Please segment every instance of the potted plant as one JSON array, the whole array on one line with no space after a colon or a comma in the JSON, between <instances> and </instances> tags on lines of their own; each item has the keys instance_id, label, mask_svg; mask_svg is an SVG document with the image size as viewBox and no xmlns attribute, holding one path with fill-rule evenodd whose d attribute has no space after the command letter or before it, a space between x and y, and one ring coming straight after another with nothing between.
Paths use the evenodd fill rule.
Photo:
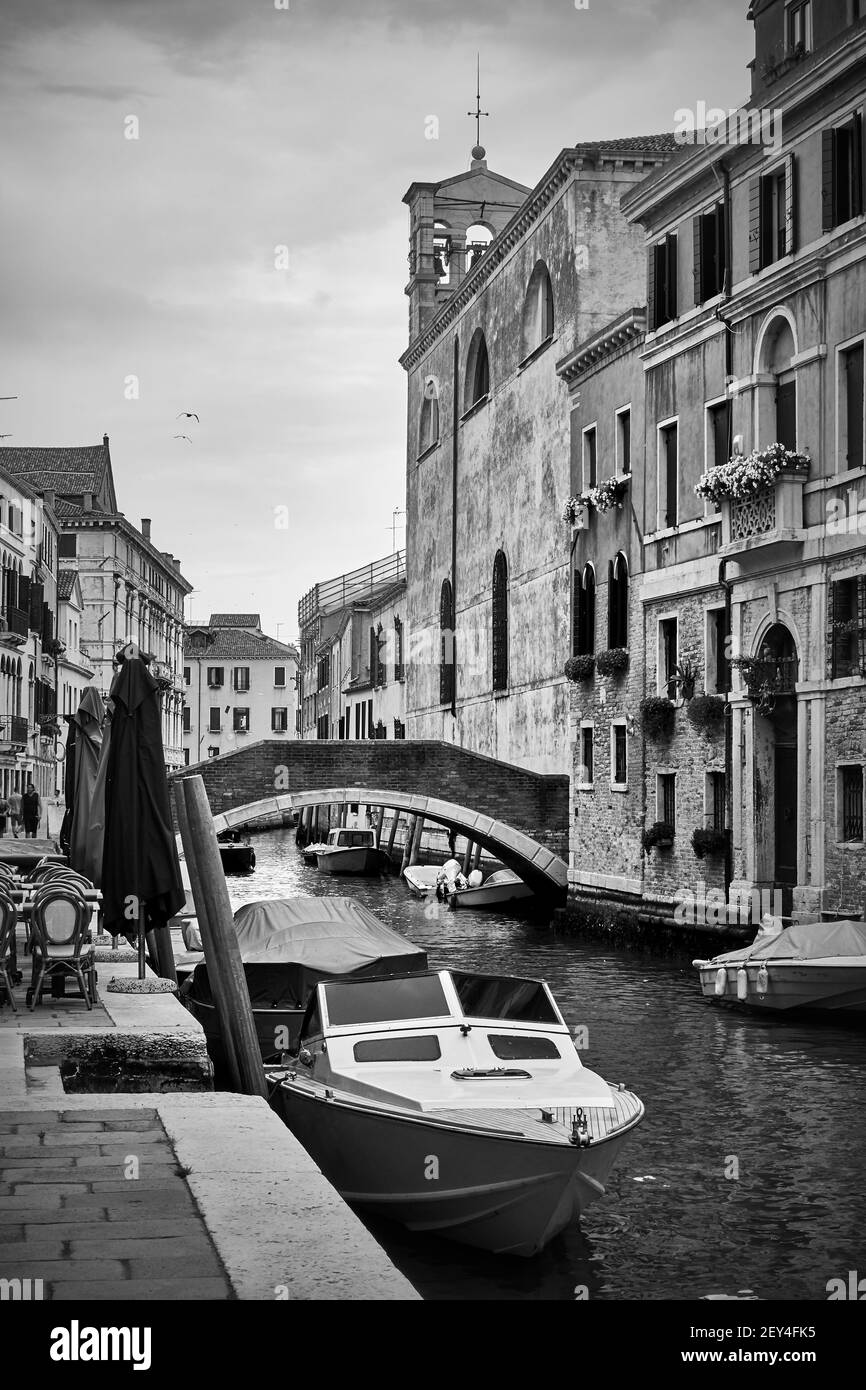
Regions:
<instances>
[{"instance_id":1,"label":"potted plant","mask_svg":"<svg viewBox=\"0 0 866 1390\"><path fill-rule=\"evenodd\" d=\"M570 657L565 664L564 673L570 681L575 682L591 679L595 665L595 657L589 653Z\"/></svg>"},{"instance_id":2,"label":"potted plant","mask_svg":"<svg viewBox=\"0 0 866 1390\"><path fill-rule=\"evenodd\" d=\"M675 707L672 701L666 697L660 696L645 697L641 702L640 709L642 726L647 736L651 738L661 738L668 737L673 732L675 720Z\"/></svg>"},{"instance_id":3,"label":"potted plant","mask_svg":"<svg viewBox=\"0 0 866 1390\"><path fill-rule=\"evenodd\" d=\"M727 831L709 828L697 828L692 832L691 842L694 853L699 858L718 856L724 855L727 849L728 838Z\"/></svg>"},{"instance_id":4,"label":"potted plant","mask_svg":"<svg viewBox=\"0 0 866 1390\"><path fill-rule=\"evenodd\" d=\"M688 717L695 727L709 733L716 732L722 727L727 703L723 696L703 694L695 697L689 701L687 708Z\"/></svg>"},{"instance_id":5,"label":"potted plant","mask_svg":"<svg viewBox=\"0 0 866 1390\"><path fill-rule=\"evenodd\" d=\"M672 846L675 834L675 828L667 822L657 822L642 831L642 842L644 851L649 854L653 848L666 849Z\"/></svg>"},{"instance_id":6,"label":"potted plant","mask_svg":"<svg viewBox=\"0 0 866 1390\"><path fill-rule=\"evenodd\" d=\"M613 477L606 480L589 490L587 497L588 503L600 512L604 512L613 507L621 508L624 494L628 486L628 477L622 478Z\"/></svg>"},{"instance_id":7,"label":"potted plant","mask_svg":"<svg viewBox=\"0 0 866 1390\"><path fill-rule=\"evenodd\" d=\"M769 489L782 473L805 474L810 464L807 455L786 448L778 441L763 449L755 449L748 455L735 455L726 463L718 465L704 473L693 489L697 494L719 506L723 499L731 501L743 501Z\"/></svg>"},{"instance_id":8,"label":"potted plant","mask_svg":"<svg viewBox=\"0 0 866 1390\"><path fill-rule=\"evenodd\" d=\"M585 493L570 497L564 504L561 515L563 520L576 529L582 528L587 518L588 497Z\"/></svg>"},{"instance_id":9,"label":"potted plant","mask_svg":"<svg viewBox=\"0 0 866 1390\"><path fill-rule=\"evenodd\" d=\"M674 681L676 686L680 691L684 700L688 702L693 698L697 676L697 672L691 662L687 661L675 666Z\"/></svg>"},{"instance_id":10,"label":"potted plant","mask_svg":"<svg viewBox=\"0 0 866 1390\"><path fill-rule=\"evenodd\" d=\"M629 653L627 648L611 648L598 653L596 660L596 669L601 676L608 677L616 677L622 675L627 668L629 660Z\"/></svg>"}]
</instances>

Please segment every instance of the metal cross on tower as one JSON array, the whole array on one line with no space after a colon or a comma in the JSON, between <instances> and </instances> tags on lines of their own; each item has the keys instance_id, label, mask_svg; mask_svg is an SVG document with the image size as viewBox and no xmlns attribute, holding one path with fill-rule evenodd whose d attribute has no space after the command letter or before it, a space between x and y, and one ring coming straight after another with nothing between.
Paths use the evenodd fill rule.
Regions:
<instances>
[{"instance_id":1,"label":"metal cross on tower","mask_svg":"<svg viewBox=\"0 0 866 1390\"><path fill-rule=\"evenodd\" d=\"M467 115L476 120L476 145L480 145L480 121L482 117L489 118L489 113L481 110L480 101L480 52L477 56L477 81L476 104L476 111L468 111Z\"/></svg>"}]
</instances>

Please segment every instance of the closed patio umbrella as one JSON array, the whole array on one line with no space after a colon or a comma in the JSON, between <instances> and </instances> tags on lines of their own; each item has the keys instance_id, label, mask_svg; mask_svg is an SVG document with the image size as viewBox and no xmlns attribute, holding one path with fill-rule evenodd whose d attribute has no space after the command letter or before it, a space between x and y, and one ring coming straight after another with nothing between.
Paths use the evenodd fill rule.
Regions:
<instances>
[{"instance_id":1,"label":"closed patio umbrella","mask_svg":"<svg viewBox=\"0 0 866 1390\"><path fill-rule=\"evenodd\" d=\"M90 685L83 691L77 712L73 716L75 727L73 786L72 795L72 816L70 832L69 859L72 867L93 880L94 858L91 825L91 810L102 744L105 710L100 692Z\"/></svg>"},{"instance_id":2,"label":"closed patio umbrella","mask_svg":"<svg viewBox=\"0 0 866 1390\"><path fill-rule=\"evenodd\" d=\"M132 644L124 652L121 666L109 692L113 707L105 789L105 834L102 869L102 886L105 929L113 935L139 936L139 977L144 977L143 937L147 930L165 928L170 918L182 907L185 898L171 820L168 785L163 750L158 684Z\"/></svg>"}]
</instances>

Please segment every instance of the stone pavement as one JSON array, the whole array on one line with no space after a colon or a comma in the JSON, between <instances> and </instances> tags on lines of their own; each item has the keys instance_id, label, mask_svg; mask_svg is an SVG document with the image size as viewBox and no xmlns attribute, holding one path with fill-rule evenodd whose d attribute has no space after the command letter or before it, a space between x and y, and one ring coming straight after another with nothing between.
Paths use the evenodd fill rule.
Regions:
<instances>
[{"instance_id":1,"label":"stone pavement","mask_svg":"<svg viewBox=\"0 0 866 1390\"><path fill-rule=\"evenodd\" d=\"M125 1110L116 1106L110 1109L0 1111L0 1280L41 1280L45 1300L231 1299L233 1291L155 1108Z\"/></svg>"}]
</instances>

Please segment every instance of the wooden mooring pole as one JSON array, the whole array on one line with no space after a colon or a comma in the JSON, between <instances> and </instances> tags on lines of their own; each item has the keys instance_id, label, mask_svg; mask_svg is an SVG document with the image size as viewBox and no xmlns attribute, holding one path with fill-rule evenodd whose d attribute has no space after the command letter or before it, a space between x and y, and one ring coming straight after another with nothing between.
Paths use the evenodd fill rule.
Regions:
<instances>
[{"instance_id":1,"label":"wooden mooring pole","mask_svg":"<svg viewBox=\"0 0 866 1390\"><path fill-rule=\"evenodd\" d=\"M418 820L417 816L407 817L406 832L403 847L403 851L400 869L401 874L409 866L411 849L414 836L414 831Z\"/></svg>"},{"instance_id":2,"label":"wooden mooring pole","mask_svg":"<svg viewBox=\"0 0 866 1390\"><path fill-rule=\"evenodd\" d=\"M473 843L471 839L467 837L465 850L463 858L462 869L464 876L467 876L470 870L472 851L473 853Z\"/></svg>"},{"instance_id":3,"label":"wooden mooring pole","mask_svg":"<svg viewBox=\"0 0 866 1390\"><path fill-rule=\"evenodd\" d=\"M197 917L201 926L209 979L217 1005L223 1039L233 1043L239 1090L246 1094L267 1097L262 1059L255 1028L248 990L211 812L202 777L195 775L177 782L175 790L176 798L183 797L185 814L178 808L179 821L196 904Z\"/></svg>"},{"instance_id":4,"label":"wooden mooring pole","mask_svg":"<svg viewBox=\"0 0 866 1390\"><path fill-rule=\"evenodd\" d=\"M414 866L418 861L424 824L424 816L417 816L412 838L409 863Z\"/></svg>"},{"instance_id":5,"label":"wooden mooring pole","mask_svg":"<svg viewBox=\"0 0 866 1390\"><path fill-rule=\"evenodd\" d=\"M399 811L395 808L393 814L393 819L390 829L386 852L389 863L390 865L392 858L392 853L399 821L400 817Z\"/></svg>"}]
</instances>

